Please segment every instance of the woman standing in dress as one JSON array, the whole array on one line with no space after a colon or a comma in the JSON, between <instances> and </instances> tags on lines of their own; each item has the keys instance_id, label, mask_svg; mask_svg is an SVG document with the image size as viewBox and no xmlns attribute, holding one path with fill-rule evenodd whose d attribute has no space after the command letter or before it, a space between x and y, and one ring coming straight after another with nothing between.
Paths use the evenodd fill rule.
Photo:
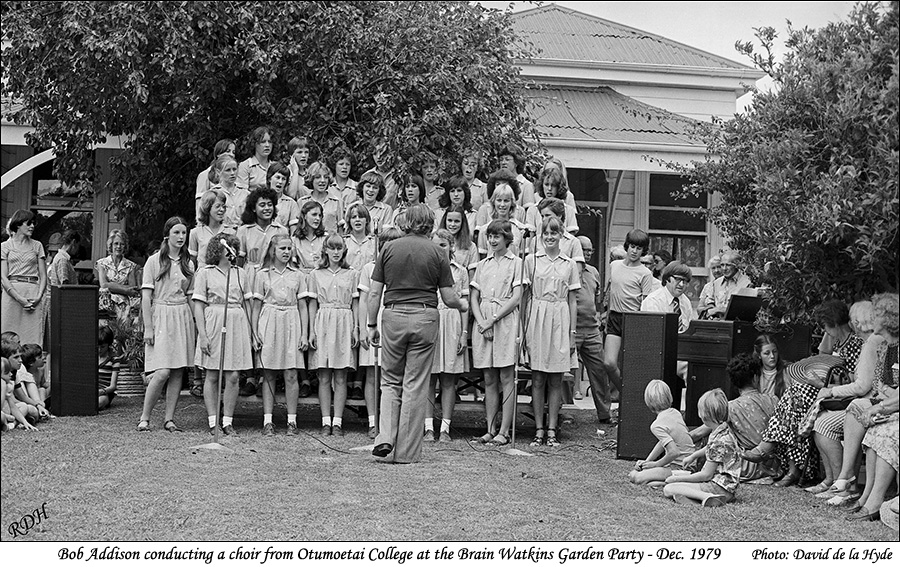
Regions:
<instances>
[{"instance_id":1,"label":"woman standing in dress","mask_svg":"<svg viewBox=\"0 0 900 567\"><path fill-rule=\"evenodd\" d=\"M140 288L138 280L138 265L123 256L128 248L128 238L126 233L119 229L113 229L109 234L107 241L107 250L109 255L97 261L96 265L100 286L100 305L114 309L118 318L126 317L132 308L137 307L140 303Z\"/></svg>"},{"instance_id":2,"label":"woman standing in dress","mask_svg":"<svg viewBox=\"0 0 900 567\"><path fill-rule=\"evenodd\" d=\"M145 372L152 373L149 378L141 417L138 426L139 431L150 431L150 415L165 385L166 387L166 411L164 427L169 432L182 431L173 421L181 388L183 369L193 364L195 337L194 321L189 299L193 291L194 265L188 253L186 245L188 233L186 222L179 217L171 217L165 223L163 240L159 250L148 258L144 269L142 289L142 311L144 323Z\"/></svg>"},{"instance_id":3,"label":"woman standing in dress","mask_svg":"<svg viewBox=\"0 0 900 567\"><path fill-rule=\"evenodd\" d=\"M19 336L22 344L32 343L43 345L45 313L44 294L47 288L47 277L46 256L41 242L32 239L35 223L34 214L29 211L19 209L15 212L9 222L10 239L0 245L0 282L2 282L2 305L3 328L14 330Z\"/></svg>"}]
</instances>

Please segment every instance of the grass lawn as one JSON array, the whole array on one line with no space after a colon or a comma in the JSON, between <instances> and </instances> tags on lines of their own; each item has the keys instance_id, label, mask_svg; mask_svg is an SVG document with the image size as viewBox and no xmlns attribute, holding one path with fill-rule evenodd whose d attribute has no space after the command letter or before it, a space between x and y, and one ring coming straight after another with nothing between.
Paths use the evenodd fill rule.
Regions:
<instances>
[{"instance_id":1,"label":"grass lawn","mask_svg":"<svg viewBox=\"0 0 900 567\"><path fill-rule=\"evenodd\" d=\"M426 444L422 462L414 465L378 465L368 451L350 449L371 444L365 434L365 422L348 411L345 417L346 437L319 437L318 408L304 407L300 416L303 433L297 437L284 436L285 408L277 406L274 419L279 433L275 438L262 438L260 398L241 398L235 424L240 436L224 440L232 452L193 450L189 447L210 441L202 402L183 394L176 417L186 432L170 434L162 430L163 402L154 411L152 433L136 432L142 398L118 397L111 409L95 417L59 417L30 434L20 430L2 433L2 526L7 526L46 502L47 517L21 540L241 540L328 540L397 541L415 540L758 541L896 541L897 534L878 522L846 522L843 514L800 490L742 484L737 502L714 510L682 506L662 497L661 491L629 484L625 478L633 463L615 459L616 428L607 426L605 439L598 436L594 413L587 410L567 411L576 421L561 431L561 448L528 448L534 425L522 417L516 447L534 453L533 457L512 456L464 441L484 428L483 414L471 410L456 413L453 443Z\"/></svg>"}]
</instances>

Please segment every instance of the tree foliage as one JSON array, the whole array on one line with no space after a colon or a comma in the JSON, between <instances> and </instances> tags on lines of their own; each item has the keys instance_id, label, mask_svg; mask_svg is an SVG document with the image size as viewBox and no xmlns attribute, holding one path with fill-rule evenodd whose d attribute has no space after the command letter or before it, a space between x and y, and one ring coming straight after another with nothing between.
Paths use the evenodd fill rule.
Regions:
<instances>
[{"instance_id":1,"label":"tree foliage","mask_svg":"<svg viewBox=\"0 0 900 567\"><path fill-rule=\"evenodd\" d=\"M721 202L709 211L710 219L727 235L731 247L742 251L755 284L772 288L771 309L776 316L796 321L808 320L814 306L829 297L852 301L880 291L897 289L898 169L898 103L898 2L888 5L858 4L846 22L831 23L819 30L789 28L788 54L777 64L771 50L776 34L770 27L756 30L763 52L758 54L750 43L736 45L776 81L772 92L754 91L753 104L746 113L706 129L707 159L679 170L692 181L687 191L719 193Z\"/></svg>"},{"instance_id":2,"label":"tree foliage","mask_svg":"<svg viewBox=\"0 0 900 567\"><path fill-rule=\"evenodd\" d=\"M257 125L271 126L277 155L291 136L305 132L325 154L337 144L345 144L361 158L370 157L372 139L383 136L402 168L427 148L456 165L462 148L480 147L490 154L508 141L524 145L534 137L514 56L527 56L527 47L515 38L507 13L463 2L27 2L3 3L3 92L25 104L12 119L35 126L31 145L57 148L57 176L67 182L92 177L91 146L109 136L123 136L127 149L113 160L113 204L131 219L191 210L195 175L209 164L212 145L221 137L244 138ZM239 145L239 159L252 151Z\"/></svg>"}]
</instances>

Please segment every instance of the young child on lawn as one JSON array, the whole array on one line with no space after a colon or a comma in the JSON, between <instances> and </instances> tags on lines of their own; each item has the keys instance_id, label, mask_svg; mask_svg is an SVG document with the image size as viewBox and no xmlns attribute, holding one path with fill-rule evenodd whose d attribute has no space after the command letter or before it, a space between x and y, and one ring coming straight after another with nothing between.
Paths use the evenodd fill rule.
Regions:
<instances>
[{"instance_id":1,"label":"young child on lawn","mask_svg":"<svg viewBox=\"0 0 900 567\"><path fill-rule=\"evenodd\" d=\"M0 426L2 426L2 431L13 428L18 424L25 429L33 431L37 429L29 422L21 411L13 395L13 385L11 365L7 358L3 357L0 361L2 365L2 381L0 381Z\"/></svg>"},{"instance_id":2,"label":"young child on lawn","mask_svg":"<svg viewBox=\"0 0 900 567\"><path fill-rule=\"evenodd\" d=\"M645 389L644 396L645 404L658 415L649 429L659 441L645 460L638 460L633 470L629 474L629 480L636 484L649 484L658 486L671 475L673 468L681 468L685 458L694 453L694 446L680 411L671 407L673 399L669 386L660 380L652 380Z\"/></svg>"},{"instance_id":3,"label":"young child on lawn","mask_svg":"<svg viewBox=\"0 0 900 567\"><path fill-rule=\"evenodd\" d=\"M689 473L685 471L677 471L665 480L664 495L682 504L700 504L705 507L721 506L733 500L738 487L741 469L740 453L737 440L727 422L728 416L728 401L723 391L717 388L704 394L698 402L698 412L704 424L713 430L705 447L684 459L685 466L705 457L705 463L699 472Z\"/></svg>"}]
</instances>

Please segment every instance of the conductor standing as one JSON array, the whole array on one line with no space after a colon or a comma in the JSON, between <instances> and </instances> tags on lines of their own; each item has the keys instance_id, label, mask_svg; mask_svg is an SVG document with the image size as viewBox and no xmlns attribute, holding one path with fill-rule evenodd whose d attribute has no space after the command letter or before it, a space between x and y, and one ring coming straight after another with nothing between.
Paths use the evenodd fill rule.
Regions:
<instances>
[{"instance_id":1,"label":"conductor standing","mask_svg":"<svg viewBox=\"0 0 900 567\"><path fill-rule=\"evenodd\" d=\"M426 205L418 204L407 209L408 235L387 243L375 261L370 292L373 298L368 304L368 321L376 322L383 296L382 337L375 323L369 323L368 333L371 344L381 344L382 369L379 431L372 454L378 457L390 457L394 463L416 463L421 456L427 387L429 383L435 346L439 331L438 292L447 306L463 312L468 311L468 302L455 294L448 256L429 237L433 229L435 215Z\"/></svg>"}]
</instances>

